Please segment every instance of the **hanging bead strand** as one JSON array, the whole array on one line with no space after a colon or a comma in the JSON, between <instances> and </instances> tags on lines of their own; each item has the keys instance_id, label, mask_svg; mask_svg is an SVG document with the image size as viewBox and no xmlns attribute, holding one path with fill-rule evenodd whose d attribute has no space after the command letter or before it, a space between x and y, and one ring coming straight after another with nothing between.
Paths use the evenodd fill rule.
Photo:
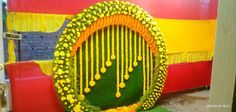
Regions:
<instances>
[{"instance_id":1,"label":"hanging bead strand","mask_svg":"<svg viewBox=\"0 0 236 112\"><path fill-rule=\"evenodd\" d=\"M107 30L107 57L106 66L110 67L112 64L112 63L110 59L110 54L111 56L110 51L110 28L108 25Z\"/></svg>"},{"instance_id":2,"label":"hanging bead strand","mask_svg":"<svg viewBox=\"0 0 236 112\"><path fill-rule=\"evenodd\" d=\"M92 88L95 84L94 77L94 44L93 46L94 42L94 35L92 35L91 39L90 43L91 42L90 46L91 44L91 76L90 85Z\"/></svg>"},{"instance_id":3,"label":"hanging bead strand","mask_svg":"<svg viewBox=\"0 0 236 112\"><path fill-rule=\"evenodd\" d=\"M119 26L117 26L117 31L116 35L117 33L116 40L116 51L117 57L116 58L117 60L116 65L117 63L116 67L116 71L117 75L116 73L117 79L116 78L117 82L117 86L116 84L117 87L116 96L118 98L121 96L119 84L120 84L120 72L119 67L120 69L119 56L120 56L119 51L119 36L118 38L119 34Z\"/></svg>"},{"instance_id":4,"label":"hanging bead strand","mask_svg":"<svg viewBox=\"0 0 236 112\"><path fill-rule=\"evenodd\" d=\"M124 78L124 37L123 32L124 34L123 30L123 26L121 26L121 79L120 88L124 88L125 87Z\"/></svg>"},{"instance_id":5,"label":"hanging bead strand","mask_svg":"<svg viewBox=\"0 0 236 112\"><path fill-rule=\"evenodd\" d=\"M99 80L101 76L100 77L99 70L99 42L98 31L96 31L96 70L95 79L98 80Z\"/></svg>"},{"instance_id":6,"label":"hanging bead strand","mask_svg":"<svg viewBox=\"0 0 236 112\"><path fill-rule=\"evenodd\" d=\"M129 70L128 61L129 63L128 56L128 48L129 50L128 45L128 29L129 28L125 27L125 79L128 80L129 79L129 75L128 68Z\"/></svg>"},{"instance_id":7,"label":"hanging bead strand","mask_svg":"<svg viewBox=\"0 0 236 112\"><path fill-rule=\"evenodd\" d=\"M101 31L102 35L101 38L102 38L101 42L102 46L102 63L101 72L104 73L106 72L105 63L105 53L104 40L104 29L103 27Z\"/></svg>"}]
</instances>

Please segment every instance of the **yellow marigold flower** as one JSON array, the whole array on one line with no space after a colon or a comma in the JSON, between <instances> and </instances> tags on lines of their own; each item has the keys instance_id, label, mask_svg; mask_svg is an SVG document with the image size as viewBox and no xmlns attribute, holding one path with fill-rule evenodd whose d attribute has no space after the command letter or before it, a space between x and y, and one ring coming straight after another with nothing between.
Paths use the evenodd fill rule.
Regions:
<instances>
[{"instance_id":1,"label":"yellow marigold flower","mask_svg":"<svg viewBox=\"0 0 236 112\"><path fill-rule=\"evenodd\" d=\"M63 72L63 70L62 69L58 69L58 71L57 71L60 76Z\"/></svg>"},{"instance_id":2,"label":"yellow marigold flower","mask_svg":"<svg viewBox=\"0 0 236 112\"><path fill-rule=\"evenodd\" d=\"M68 87L66 87L62 88L66 91L68 90Z\"/></svg>"},{"instance_id":3,"label":"yellow marigold flower","mask_svg":"<svg viewBox=\"0 0 236 112\"><path fill-rule=\"evenodd\" d=\"M57 50L54 54L54 56L57 56L55 57L59 56L59 52Z\"/></svg>"},{"instance_id":4,"label":"yellow marigold flower","mask_svg":"<svg viewBox=\"0 0 236 112\"><path fill-rule=\"evenodd\" d=\"M59 88L58 93L62 93L62 89L60 89Z\"/></svg>"},{"instance_id":5,"label":"yellow marigold flower","mask_svg":"<svg viewBox=\"0 0 236 112\"><path fill-rule=\"evenodd\" d=\"M69 83L71 80L68 78L65 80Z\"/></svg>"},{"instance_id":6,"label":"yellow marigold flower","mask_svg":"<svg viewBox=\"0 0 236 112\"><path fill-rule=\"evenodd\" d=\"M61 100L64 101L65 99L65 97L61 97Z\"/></svg>"},{"instance_id":7,"label":"yellow marigold flower","mask_svg":"<svg viewBox=\"0 0 236 112\"><path fill-rule=\"evenodd\" d=\"M60 54L61 56L65 56L65 52L63 51L61 51Z\"/></svg>"},{"instance_id":8,"label":"yellow marigold flower","mask_svg":"<svg viewBox=\"0 0 236 112\"><path fill-rule=\"evenodd\" d=\"M69 57L71 56L70 53L67 53L66 56Z\"/></svg>"},{"instance_id":9,"label":"yellow marigold flower","mask_svg":"<svg viewBox=\"0 0 236 112\"><path fill-rule=\"evenodd\" d=\"M73 99L73 96L70 94L67 95L67 100L69 100Z\"/></svg>"},{"instance_id":10,"label":"yellow marigold flower","mask_svg":"<svg viewBox=\"0 0 236 112\"><path fill-rule=\"evenodd\" d=\"M65 43L64 42L63 47L67 48L69 46L67 45L69 44Z\"/></svg>"},{"instance_id":11,"label":"yellow marigold flower","mask_svg":"<svg viewBox=\"0 0 236 112\"><path fill-rule=\"evenodd\" d=\"M80 103L76 105L73 109L75 112L82 112L80 102L78 102Z\"/></svg>"},{"instance_id":12,"label":"yellow marigold flower","mask_svg":"<svg viewBox=\"0 0 236 112\"><path fill-rule=\"evenodd\" d=\"M65 62L63 60L59 60L58 62L59 64L63 64Z\"/></svg>"},{"instance_id":13,"label":"yellow marigold flower","mask_svg":"<svg viewBox=\"0 0 236 112\"><path fill-rule=\"evenodd\" d=\"M54 68L53 66L53 71L55 72L57 68L56 65Z\"/></svg>"}]
</instances>

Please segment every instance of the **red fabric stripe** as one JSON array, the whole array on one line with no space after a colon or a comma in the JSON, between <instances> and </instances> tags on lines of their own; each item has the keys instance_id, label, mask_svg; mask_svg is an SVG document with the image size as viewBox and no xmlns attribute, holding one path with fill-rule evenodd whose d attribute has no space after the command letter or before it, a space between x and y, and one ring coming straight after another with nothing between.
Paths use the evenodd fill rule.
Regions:
<instances>
[{"instance_id":1,"label":"red fabric stripe","mask_svg":"<svg viewBox=\"0 0 236 112\"><path fill-rule=\"evenodd\" d=\"M187 63L175 64L169 65L168 69L168 73L166 82L164 87L163 94L166 94L181 91L194 89L202 87L205 87L210 85L211 78L212 62L213 61L205 61L201 62Z\"/></svg>"},{"instance_id":2,"label":"red fabric stripe","mask_svg":"<svg viewBox=\"0 0 236 112\"><path fill-rule=\"evenodd\" d=\"M157 18L176 19L197 19L195 20L202 19L216 19L217 13L217 0L125 0L136 4L143 8L147 11L153 16ZM97 2L105 1L103 0L8 0L8 10L12 12L20 12L39 13L60 14L75 14L79 12L83 9Z\"/></svg>"},{"instance_id":3,"label":"red fabric stripe","mask_svg":"<svg viewBox=\"0 0 236 112\"><path fill-rule=\"evenodd\" d=\"M10 80L12 99L12 103L13 111L16 112L64 112L64 110L57 97L56 94L55 90L53 86L53 82L51 77L44 75L41 71L39 67L39 65L34 62L19 62L21 63L7 64L6 66L6 70Z\"/></svg>"},{"instance_id":4,"label":"red fabric stripe","mask_svg":"<svg viewBox=\"0 0 236 112\"><path fill-rule=\"evenodd\" d=\"M6 67L7 73L9 76L11 84L12 95L13 111L20 112L32 111L33 112L62 112L63 110L56 96L53 86L51 77L46 76L41 72L39 67L36 63L32 62L19 62L21 63L7 64ZM201 87L209 86L211 78L212 61L204 61L202 62L187 63L175 64L169 65L167 78L163 92L163 94L166 94L181 91L193 89ZM40 108L45 107L47 108Z\"/></svg>"}]
</instances>

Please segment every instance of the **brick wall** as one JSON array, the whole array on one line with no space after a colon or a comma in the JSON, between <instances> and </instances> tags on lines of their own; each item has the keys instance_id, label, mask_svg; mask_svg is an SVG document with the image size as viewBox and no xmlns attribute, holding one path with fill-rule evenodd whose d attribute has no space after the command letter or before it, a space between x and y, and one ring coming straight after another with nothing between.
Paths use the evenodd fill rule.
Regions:
<instances>
[{"instance_id":1,"label":"brick wall","mask_svg":"<svg viewBox=\"0 0 236 112\"><path fill-rule=\"evenodd\" d=\"M55 45L57 42L58 38L63 30L68 21L66 21L63 26L59 31L52 33L33 32L27 32L21 33L22 35L22 39L20 42L16 41L15 40L16 47L15 51L16 55L18 61L35 60L46 60L53 59L53 54L55 46ZM6 62L7 58L7 41L8 40L4 39L4 47L5 55L4 53L5 60ZM19 50L21 51L19 54Z\"/></svg>"}]
</instances>

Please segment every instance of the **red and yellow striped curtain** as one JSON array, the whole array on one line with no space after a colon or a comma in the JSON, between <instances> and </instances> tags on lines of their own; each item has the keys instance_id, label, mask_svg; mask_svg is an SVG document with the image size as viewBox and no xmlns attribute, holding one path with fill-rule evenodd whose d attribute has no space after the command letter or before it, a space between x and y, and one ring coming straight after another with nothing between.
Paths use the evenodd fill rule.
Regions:
<instances>
[{"instance_id":1,"label":"red and yellow striped curtain","mask_svg":"<svg viewBox=\"0 0 236 112\"><path fill-rule=\"evenodd\" d=\"M144 9L155 18L166 40L167 47L169 59L169 64L188 62L208 61L212 59L213 55L214 40L215 34L217 11L217 0L124 0L138 5ZM8 0L8 8L7 25L8 29L12 31L23 32L54 32L60 29L66 19L68 19L73 15L78 13L82 10L97 2L105 1L103 0Z\"/></svg>"}]
</instances>

